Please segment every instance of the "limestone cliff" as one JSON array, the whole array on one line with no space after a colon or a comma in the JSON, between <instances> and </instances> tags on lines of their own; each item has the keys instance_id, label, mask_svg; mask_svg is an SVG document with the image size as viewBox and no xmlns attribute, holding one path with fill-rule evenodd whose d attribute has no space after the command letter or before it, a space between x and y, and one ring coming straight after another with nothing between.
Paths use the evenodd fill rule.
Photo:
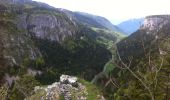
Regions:
<instances>
[{"instance_id":1,"label":"limestone cliff","mask_svg":"<svg viewBox=\"0 0 170 100\"><path fill-rule=\"evenodd\" d=\"M50 6L46 4L29 0L1 0L0 3L0 60L0 68L2 69L0 75L2 78L6 73L10 73L12 75L17 75L20 73L27 73L27 69L31 67L33 69L41 70L43 74L47 74L48 72L47 68L52 68L53 71L57 71L57 77L61 73L65 72L77 75L81 73L86 74L92 71L92 74L85 75L86 79L93 79L94 75L101 71L104 64L111 58L111 54L103 44L98 43L97 38L99 35L99 33L94 31L88 27L83 25L80 23L74 20L64 12L56 8ZM115 38L116 36L109 34L110 35L105 34L106 38L111 36ZM20 71L23 67L24 71Z\"/></svg>"},{"instance_id":2,"label":"limestone cliff","mask_svg":"<svg viewBox=\"0 0 170 100\"><path fill-rule=\"evenodd\" d=\"M121 60L119 58L117 54L118 69L117 73L121 73L119 77L116 78L120 81L120 87L115 94L115 98L118 99L125 99L127 94L130 97L127 99L150 99L154 100L159 98L161 100L166 99L170 99L169 94L169 80L170 66L169 68L170 60L170 32L170 16L168 15L155 15L157 16L152 16L146 17L143 26L137 31L117 44L118 52L120 56ZM127 78L128 75L128 80Z\"/></svg>"},{"instance_id":3,"label":"limestone cliff","mask_svg":"<svg viewBox=\"0 0 170 100\"><path fill-rule=\"evenodd\" d=\"M157 15L153 16L150 16L146 17L142 26L141 29L148 29L150 31L155 30L159 30L163 28L163 26L167 25L169 23L170 17L169 15L162 15L164 16L159 15L155 16Z\"/></svg>"},{"instance_id":4,"label":"limestone cliff","mask_svg":"<svg viewBox=\"0 0 170 100\"><path fill-rule=\"evenodd\" d=\"M58 10L51 12L53 11L44 13L44 11L40 10L34 10L34 11L30 13L27 17L27 25L28 31L34 34L37 38L46 39L53 41L57 41L59 42L64 41L64 39L68 37L72 37L76 33L77 29L77 25L61 12L57 11Z\"/></svg>"},{"instance_id":5,"label":"limestone cliff","mask_svg":"<svg viewBox=\"0 0 170 100\"><path fill-rule=\"evenodd\" d=\"M150 49L152 49L152 51L157 51L158 53L161 46L160 43L164 40L166 40L170 35L169 35L170 17L169 15L156 15L154 16L150 16L146 17L143 24L139 30L128 37L117 44L118 48L120 52L120 54L123 60L124 58L127 59L129 57L138 57L145 54L143 53ZM145 51L144 49L145 47Z\"/></svg>"},{"instance_id":6,"label":"limestone cliff","mask_svg":"<svg viewBox=\"0 0 170 100\"><path fill-rule=\"evenodd\" d=\"M50 8L44 8L43 10L37 6L42 4L36 3L36 6L30 4L31 0L24 0L26 1L18 0L3 0L0 2L0 6L2 11L0 14L1 21L0 19L1 26L0 24L1 35L0 33L1 43L1 51L0 53L1 57L0 57L3 61L7 61L11 60L13 61L5 64L10 64L12 63L18 65L23 61L23 59L27 57L31 59L36 59L36 58L41 56L41 54L35 45L34 41L31 40L33 36L37 38L45 39L59 42L64 41L64 39L68 37L72 37L76 32L78 27L61 12L54 9L53 7L53 10L50 10ZM32 8L27 8L27 6L29 6ZM25 2L28 1L30 2Z\"/></svg>"}]
</instances>

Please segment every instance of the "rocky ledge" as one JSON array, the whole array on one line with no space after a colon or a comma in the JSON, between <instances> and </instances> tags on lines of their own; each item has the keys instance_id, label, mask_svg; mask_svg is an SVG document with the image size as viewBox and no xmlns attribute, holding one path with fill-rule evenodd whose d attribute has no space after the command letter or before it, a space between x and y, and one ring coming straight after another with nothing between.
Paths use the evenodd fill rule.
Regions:
<instances>
[{"instance_id":1,"label":"rocky ledge","mask_svg":"<svg viewBox=\"0 0 170 100\"><path fill-rule=\"evenodd\" d=\"M162 28L169 23L170 23L170 15L154 15L152 16L148 16L146 17L142 26L141 29L147 29L148 31L152 31L161 29Z\"/></svg>"},{"instance_id":2,"label":"rocky ledge","mask_svg":"<svg viewBox=\"0 0 170 100\"><path fill-rule=\"evenodd\" d=\"M87 90L86 86L79 82L78 83L78 78L76 77L66 75L62 75L59 82L56 82L51 85L46 86L42 87L38 86L35 87L34 90L35 93L31 96L25 99L26 100L88 100L88 96L90 95ZM96 98L94 99L97 100L105 100L104 97L98 94Z\"/></svg>"}]
</instances>

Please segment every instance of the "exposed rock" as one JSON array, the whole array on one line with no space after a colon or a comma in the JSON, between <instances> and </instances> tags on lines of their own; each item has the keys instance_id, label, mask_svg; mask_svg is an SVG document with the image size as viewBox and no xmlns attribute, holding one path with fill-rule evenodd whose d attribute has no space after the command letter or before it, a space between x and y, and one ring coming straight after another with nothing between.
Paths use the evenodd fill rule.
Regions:
<instances>
[{"instance_id":1,"label":"exposed rock","mask_svg":"<svg viewBox=\"0 0 170 100\"><path fill-rule=\"evenodd\" d=\"M63 96L65 100L72 100L74 98L77 100L87 100L87 96L88 94L85 86L78 82L77 81L77 77L74 77L66 75L62 75L60 78L60 82L56 82L51 85L49 85L46 87L38 87L40 86L35 87L34 91L36 92L34 93L40 92L40 90L42 91L43 89L46 93L46 95L40 98L44 98L41 100L46 100L44 99L51 100L59 100L59 97ZM76 82L77 86L76 88L73 84L75 84ZM34 98L33 96L30 98ZM30 100L29 98L28 100Z\"/></svg>"},{"instance_id":2,"label":"exposed rock","mask_svg":"<svg viewBox=\"0 0 170 100\"><path fill-rule=\"evenodd\" d=\"M104 34L102 33L93 31L90 28L83 25L79 22L77 22L71 17L67 15L62 11L58 9L42 3L29 0L0 0L0 10L4 13L0 13L0 66L1 70L5 70L14 66L20 67L21 65L25 66L24 62L26 58L30 63L35 62L39 58L43 57L43 59L49 59L44 61L48 66L52 66L58 69L61 65L64 67L70 66L69 69L73 67L74 63L79 63L80 61L76 58L83 58L81 63L76 66L79 71L75 74L86 72L82 74L93 72L85 77L84 79L91 80L95 74L102 70L103 65L111 58L111 53L105 47L100 44L98 44L96 40L98 36ZM112 37L110 40L114 39L118 35L113 36L111 32L109 35L102 35L107 38ZM35 73L29 70L29 74L35 75ZM84 63L88 62L88 65L82 65ZM80 52L84 52L84 53L79 56ZM100 62L101 63L92 64L96 62ZM86 59L91 59L88 61L84 60ZM89 57L88 52L91 52ZM57 65L56 62L60 62ZM64 72L63 68L61 72ZM34 66L28 66L31 67L36 67ZM5 72L1 75L3 76ZM74 61L71 59L75 59Z\"/></svg>"},{"instance_id":3,"label":"exposed rock","mask_svg":"<svg viewBox=\"0 0 170 100\"><path fill-rule=\"evenodd\" d=\"M28 100L34 100L36 98L38 100L61 100L59 99L64 98L64 100L88 100L88 94L89 96L87 89L87 87L81 83L79 82L77 82L77 77L70 76L66 75L62 75L60 78L60 82L56 82L51 85L45 86L47 87L42 87L38 86L34 88L35 94L28 98L25 99ZM104 97L98 94L96 94L96 98L94 99L99 100L105 100ZM41 91L44 91L44 94L42 95L38 95L43 92ZM75 84L76 82L77 86L76 88L73 84L73 83ZM36 97L39 96L38 98Z\"/></svg>"},{"instance_id":4,"label":"exposed rock","mask_svg":"<svg viewBox=\"0 0 170 100\"><path fill-rule=\"evenodd\" d=\"M34 76L43 74L42 73L42 71L29 68L28 67L27 72L28 74Z\"/></svg>"},{"instance_id":5,"label":"exposed rock","mask_svg":"<svg viewBox=\"0 0 170 100\"><path fill-rule=\"evenodd\" d=\"M160 53L161 55L165 55L166 50L160 47L162 47L162 45L160 45L161 41L168 39L170 35L169 33L170 19L170 15L153 15L155 16L150 16L146 17L143 24L139 30L138 30L127 38L123 40L118 43L117 42L117 46L119 51L120 56L124 62L125 62L129 63L128 60L129 57L133 57L133 59L137 58L141 58L142 55L145 55L146 51L150 50L150 51L154 50L155 53ZM163 52L164 50L165 52Z\"/></svg>"},{"instance_id":6,"label":"exposed rock","mask_svg":"<svg viewBox=\"0 0 170 100\"><path fill-rule=\"evenodd\" d=\"M70 76L66 75L62 75L60 78L60 81L61 83L70 84L74 86L77 85L77 79L78 81L77 77Z\"/></svg>"},{"instance_id":7,"label":"exposed rock","mask_svg":"<svg viewBox=\"0 0 170 100\"><path fill-rule=\"evenodd\" d=\"M37 58L42 56L40 50L36 47L33 39L32 38L34 35L37 38L45 39L60 42L60 43L65 40L64 39L68 37L72 37L76 32L77 31L77 27L76 23L72 21L65 15L61 12L56 9L41 3L36 3L31 0L0 0L0 10L6 10L9 12L4 12L5 14L1 13L0 16L0 58L3 59L3 63L1 62L0 61L0 66L4 66L4 67L9 66L20 65L22 64L24 59L27 58L31 60L36 60ZM23 4L28 5L31 7L37 7L37 9L35 9L29 8L29 12L24 12L24 8L25 9ZM31 6L30 2L36 4ZM15 6L9 6L12 4L17 5ZM5 62L5 66L3 65L4 61ZM14 16L12 17L6 17L8 16ZM38 8L38 7L42 7L43 8ZM15 8L10 8L13 7Z\"/></svg>"},{"instance_id":8,"label":"exposed rock","mask_svg":"<svg viewBox=\"0 0 170 100\"><path fill-rule=\"evenodd\" d=\"M5 79L9 86L11 86L14 81L19 80L19 76L9 76L9 74L5 74L4 80Z\"/></svg>"},{"instance_id":9,"label":"exposed rock","mask_svg":"<svg viewBox=\"0 0 170 100\"><path fill-rule=\"evenodd\" d=\"M160 16L156 15L158 16L150 16L146 17L142 26L141 29L148 29L149 31L158 30L162 28L162 27L168 23L169 23L170 19L170 17L168 15Z\"/></svg>"},{"instance_id":10,"label":"exposed rock","mask_svg":"<svg viewBox=\"0 0 170 100\"><path fill-rule=\"evenodd\" d=\"M65 38L73 36L76 32L76 28L77 29L75 24L68 18L63 15L63 13L59 12L56 10L56 12L51 12L45 13L42 11L35 10L32 14L28 16L27 21L28 26L27 26L29 30L28 31L32 33L34 33L34 34L37 38L46 39L54 41L58 41L59 42L64 41Z\"/></svg>"}]
</instances>

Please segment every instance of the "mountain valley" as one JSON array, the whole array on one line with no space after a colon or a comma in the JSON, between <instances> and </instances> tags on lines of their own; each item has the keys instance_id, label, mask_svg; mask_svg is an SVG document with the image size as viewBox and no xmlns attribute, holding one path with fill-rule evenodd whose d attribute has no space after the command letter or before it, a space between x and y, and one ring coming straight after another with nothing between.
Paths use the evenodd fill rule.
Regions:
<instances>
[{"instance_id":1,"label":"mountain valley","mask_svg":"<svg viewBox=\"0 0 170 100\"><path fill-rule=\"evenodd\" d=\"M170 24L170 15L153 15L133 21L127 21L115 26L107 19L103 17L82 12L76 12L50 6L44 3L28 0L1 0L0 3L0 96L1 100L170 100L170 86L170 52L169 40Z\"/></svg>"}]
</instances>

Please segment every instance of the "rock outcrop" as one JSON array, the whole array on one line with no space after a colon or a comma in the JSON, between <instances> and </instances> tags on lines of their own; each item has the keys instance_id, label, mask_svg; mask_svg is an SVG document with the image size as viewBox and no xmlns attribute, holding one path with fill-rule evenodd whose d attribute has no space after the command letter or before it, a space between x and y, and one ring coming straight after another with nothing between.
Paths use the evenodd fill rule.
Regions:
<instances>
[{"instance_id":1,"label":"rock outcrop","mask_svg":"<svg viewBox=\"0 0 170 100\"><path fill-rule=\"evenodd\" d=\"M168 39L170 35L169 33L170 29L169 30L170 22L170 15L157 15L153 16L149 16L145 18L144 23L139 30L135 32L125 39L121 41L117 44L120 55L123 60L128 61L128 58L131 57L136 58L140 58L140 57L145 55L144 53L148 52L148 50L151 50L155 52L159 53L160 50L162 46L161 44L163 41L164 40Z\"/></svg>"},{"instance_id":2,"label":"rock outcrop","mask_svg":"<svg viewBox=\"0 0 170 100\"><path fill-rule=\"evenodd\" d=\"M27 17L27 28L29 28L29 32L33 33L37 38L46 39L53 41L61 42L65 40L65 38L70 37L71 37L76 34L77 28L76 24L67 18L63 13L56 10L57 11L52 12L48 11L50 12L45 13L42 11L35 10L28 16Z\"/></svg>"},{"instance_id":3,"label":"rock outcrop","mask_svg":"<svg viewBox=\"0 0 170 100\"><path fill-rule=\"evenodd\" d=\"M155 16L150 16L145 18L145 21L143 25L139 30L123 40L117 44L119 54L122 61L121 62L118 58L117 61L119 66L122 66L119 68L121 73L121 71L125 68L126 72L120 75L121 76L116 78L119 80L120 78L120 82L119 86L122 87L118 89L116 99L125 99L127 95L128 95L130 99L134 99L138 100L143 99L147 97L147 99L157 99L157 98L170 100L168 99L170 99L168 90L169 91L170 90L169 85L169 81L167 81L170 72L170 68L169 66L170 62L169 57L170 59L170 16L168 15L159 15ZM157 78L149 78L153 76L152 75ZM150 89L154 86L154 90ZM150 95L148 97L145 95ZM125 79L128 77L128 80ZM148 88L148 91L145 89ZM128 92L124 91L128 90ZM146 85L146 88L142 88L145 87ZM122 62L123 60L124 64ZM141 91L143 92L138 92ZM160 94L155 94L158 93Z\"/></svg>"},{"instance_id":4,"label":"rock outcrop","mask_svg":"<svg viewBox=\"0 0 170 100\"><path fill-rule=\"evenodd\" d=\"M48 40L52 41L63 42L65 38L72 37L77 32L77 28L76 24L72 21L60 11L57 11L57 9L44 6L45 7L39 8L43 5L40 3L35 3L35 5L31 5L30 2L34 2L30 0L3 0L1 1L0 2L0 10L3 10L4 12L0 14L0 32L1 30L0 37L0 58L5 62L1 62L0 65L4 65L4 64L1 64L1 63L5 63L5 64L5 66L9 66L20 65L26 57L27 58L34 60L39 57L41 57L41 53L35 45L34 40L33 42L32 37L34 37ZM33 8L26 8L25 5L32 7ZM22 2L23 3L18 3L18 2Z\"/></svg>"},{"instance_id":5,"label":"rock outcrop","mask_svg":"<svg viewBox=\"0 0 170 100\"><path fill-rule=\"evenodd\" d=\"M168 24L170 20L170 16L169 15L165 15L161 16L162 15L158 16L160 15L155 16L157 15L153 16L150 16L146 17L142 26L140 29L147 29L149 31L158 30L162 29L164 25Z\"/></svg>"},{"instance_id":6,"label":"rock outcrop","mask_svg":"<svg viewBox=\"0 0 170 100\"><path fill-rule=\"evenodd\" d=\"M76 77L66 75L62 75L59 82L56 82L51 85L49 85L45 87L41 87L39 86L35 87L34 92L35 90L35 94L28 98L25 99L28 100L41 100L39 99L44 100L61 100L61 98L65 100L73 100L71 99L78 100L88 100L88 96L90 95L88 92L88 88L83 84L80 82L78 82L78 78ZM105 100L104 97L99 94L96 94L95 100ZM94 91L96 91L95 89Z\"/></svg>"},{"instance_id":7,"label":"rock outcrop","mask_svg":"<svg viewBox=\"0 0 170 100\"><path fill-rule=\"evenodd\" d=\"M76 86L77 84L77 79L78 81L77 77L70 76L66 75L62 75L60 78L60 82L66 84L71 84L72 86Z\"/></svg>"}]
</instances>

